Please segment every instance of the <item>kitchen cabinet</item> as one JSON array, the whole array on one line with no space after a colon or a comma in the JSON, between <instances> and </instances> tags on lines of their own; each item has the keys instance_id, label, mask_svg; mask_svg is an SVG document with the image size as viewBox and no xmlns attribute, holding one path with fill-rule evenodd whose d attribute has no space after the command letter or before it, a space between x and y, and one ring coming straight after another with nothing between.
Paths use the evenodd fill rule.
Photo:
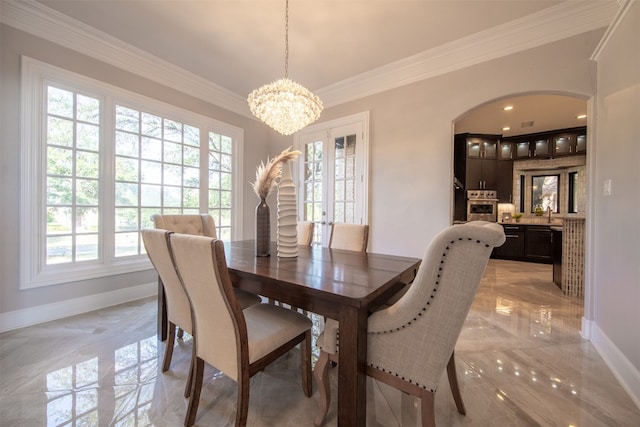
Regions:
<instances>
[{"instance_id":1,"label":"kitchen cabinet","mask_svg":"<svg viewBox=\"0 0 640 427\"><path fill-rule=\"evenodd\" d=\"M552 234L549 226L528 225L525 235L525 260L536 262L551 263L552 261Z\"/></svg>"},{"instance_id":2,"label":"kitchen cabinet","mask_svg":"<svg viewBox=\"0 0 640 427\"><path fill-rule=\"evenodd\" d=\"M501 135L470 134L466 133L455 135L454 150L454 169L455 177L464 183L465 190L474 189L486 189L495 190L497 186L498 174L498 145Z\"/></svg>"},{"instance_id":3,"label":"kitchen cabinet","mask_svg":"<svg viewBox=\"0 0 640 427\"><path fill-rule=\"evenodd\" d=\"M498 160L497 183L496 189L499 203L513 203L512 197L513 193L513 160Z\"/></svg>"},{"instance_id":4,"label":"kitchen cabinet","mask_svg":"<svg viewBox=\"0 0 640 427\"><path fill-rule=\"evenodd\" d=\"M513 224L513 225L502 224L504 229L506 239L504 244L502 246L495 248L493 256L495 258L506 259L521 260L524 258L525 248L525 227L520 225Z\"/></svg>"},{"instance_id":5,"label":"kitchen cabinet","mask_svg":"<svg viewBox=\"0 0 640 427\"><path fill-rule=\"evenodd\" d=\"M561 156L586 154L587 145L586 132L586 127L580 127L578 128L572 128L504 138L502 143L512 143L512 155L514 159L522 159L533 158L546 159Z\"/></svg>"},{"instance_id":6,"label":"kitchen cabinet","mask_svg":"<svg viewBox=\"0 0 640 427\"><path fill-rule=\"evenodd\" d=\"M549 158L551 155L551 139L548 137L543 137L539 136L535 137L529 136L522 136L524 137L519 137L514 140L516 159L533 158Z\"/></svg>"},{"instance_id":7,"label":"kitchen cabinet","mask_svg":"<svg viewBox=\"0 0 640 427\"><path fill-rule=\"evenodd\" d=\"M554 151L554 156L573 155L586 153L586 131L579 131L577 132L570 132L557 135L553 137Z\"/></svg>"},{"instance_id":8,"label":"kitchen cabinet","mask_svg":"<svg viewBox=\"0 0 640 427\"><path fill-rule=\"evenodd\" d=\"M497 180L496 186L498 201L500 203L512 203L513 185L513 159L515 155L515 145L511 142L499 141L498 157Z\"/></svg>"},{"instance_id":9,"label":"kitchen cabinet","mask_svg":"<svg viewBox=\"0 0 640 427\"><path fill-rule=\"evenodd\" d=\"M508 223L502 223L505 233L506 240L504 244L494 250L492 256L493 258L514 260L549 264L553 262L553 244L551 227L547 225Z\"/></svg>"}]
</instances>

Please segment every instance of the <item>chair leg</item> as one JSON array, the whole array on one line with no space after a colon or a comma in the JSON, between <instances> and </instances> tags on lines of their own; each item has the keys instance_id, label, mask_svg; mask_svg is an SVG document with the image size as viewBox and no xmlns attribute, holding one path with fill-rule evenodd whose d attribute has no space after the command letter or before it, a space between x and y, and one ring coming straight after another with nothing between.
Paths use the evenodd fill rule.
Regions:
<instances>
[{"instance_id":1,"label":"chair leg","mask_svg":"<svg viewBox=\"0 0 640 427\"><path fill-rule=\"evenodd\" d=\"M203 382L204 366L204 361L197 357L194 366L192 389L184 424L185 427L190 427L194 424L199 404L201 390Z\"/></svg>"},{"instance_id":2,"label":"chair leg","mask_svg":"<svg viewBox=\"0 0 640 427\"><path fill-rule=\"evenodd\" d=\"M304 393L306 397L311 397L312 393L312 384L311 353L311 342L312 338L310 329L305 334L305 338L303 342L300 343L301 353L301 365L302 385Z\"/></svg>"},{"instance_id":3,"label":"chair leg","mask_svg":"<svg viewBox=\"0 0 640 427\"><path fill-rule=\"evenodd\" d=\"M321 351L319 358L314 369L314 376L318 385L319 397L319 411L313 423L318 427L322 425L327 414L331 398L330 393L330 387L328 379L329 354L325 351Z\"/></svg>"},{"instance_id":4,"label":"chair leg","mask_svg":"<svg viewBox=\"0 0 640 427\"><path fill-rule=\"evenodd\" d=\"M451 356L447 365L447 373L453 397L457 408L459 413L466 416L466 410L462 398L458 383L456 367L455 362L455 351Z\"/></svg>"},{"instance_id":5,"label":"chair leg","mask_svg":"<svg viewBox=\"0 0 640 427\"><path fill-rule=\"evenodd\" d=\"M162 372L166 372L169 368L171 362L175 339L175 330L176 326L173 322L168 322L167 340L165 344L165 351L163 359Z\"/></svg>"},{"instance_id":6,"label":"chair leg","mask_svg":"<svg viewBox=\"0 0 640 427\"><path fill-rule=\"evenodd\" d=\"M435 418L434 397L434 393L427 390L422 390L420 394L421 402L421 411L422 427L435 427Z\"/></svg>"},{"instance_id":7,"label":"chair leg","mask_svg":"<svg viewBox=\"0 0 640 427\"><path fill-rule=\"evenodd\" d=\"M237 409L235 427L245 427L247 423L248 415L248 411L250 392L250 379L249 375L247 371L243 369L237 382L238 387L237 404Z\"/></svg>"},{"instance_id":8,"label":"chair leg","mask_svg":"<svg viewBox=\"0 0 640 427\"><path fill-rule=\"evenodd\" d=\"M195 347L192 350L192 358L191 356L189 371L187 379L185 388L184 395L185 398L189 398L191 393L194 373L194 367L196 363Z\"/></svg>"}]
</instances>

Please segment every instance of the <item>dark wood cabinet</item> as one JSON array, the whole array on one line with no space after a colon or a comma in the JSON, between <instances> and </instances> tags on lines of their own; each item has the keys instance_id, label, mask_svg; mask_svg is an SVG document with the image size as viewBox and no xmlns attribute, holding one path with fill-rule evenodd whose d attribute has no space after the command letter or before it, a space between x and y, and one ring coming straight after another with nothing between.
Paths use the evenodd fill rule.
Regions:
<instances>
[{"instance_id":1,"label":"dark wood cabinet","mask_svg":"<svg viewBox=\"0 0 640 427\"><path fill-rule=\"evenodd\" d=\"M495 190L497 185L498 177L498 142L501 135L461 134L456 136L456 144L457 146L456 155L464 156L466 160L464 167L464 181L465 189L470 190Z\"/></svg>"},{"instance_id":2,"label":"dark wood cabinet","mask_svg":"<svg viewBox=\"0 0 640 427\"><path fill-rule=\"evenodd\" d=\"M586 131L575 131L573 132L569 132L557 135L553 137L554 156L558 156L582 154L586 154Z\"/></svg>"},{"instance_id":3,"label":"dark wood cabinet","mask_svg":"<svg viewBox=\"0 0 640 427\"><path fill-rule=\"evenodd\" d=\"M499 203L513 203L513 160L498 160L497 181L497 185L496 187Z\"/></svg>"},{"instance_id":4,"label":"dark wood cabinet","mask_svg":"<svg viewBox=\"0 0 640 427\"><path fill-rule=\"evenodd\" d=\"M502 246L495 249L492 255L493 258L506 259L550 264L553 260L553 244L551 227L547 225L540 225L509 223L511 224L502 223L506 239Z\"/></svg>"},{"instance_id":5,"label":"dark wood cabinet","mask_svg":"<svg viewBox=\"0 0 640 427\"><path fill-rule=\"evenodd\" d=\"M552 259L552 234L549 226L528 225L525 235L525 258L530 261L537 262L551 263Z\"/></svg>"},{"instance_id":6,"label":"dark wood cabinet","mask_svg":"<svg viewBox=\"0 0 640 427\"><path fill-rule=\"evenodd\" d=\"M506 239L504 244L494 250L494 258L520 260L524 258L525 248L525 230L524 226L516 225L509 225L503 224Z\"/></svg>"},{"instance_id":7,"label":"dark wood cabinet","mask_svg":"<svg viewBox=\"0 0 640 427\"><path fill-rule=\"evenodd\" d=\"M586 132L586 127L579 127L538 133L504 138L502 143L511 143L513 151L513 159L537 158L544 159L567 155L575 155L586 154L587 145Z\"/></svg>"}]
</instances>

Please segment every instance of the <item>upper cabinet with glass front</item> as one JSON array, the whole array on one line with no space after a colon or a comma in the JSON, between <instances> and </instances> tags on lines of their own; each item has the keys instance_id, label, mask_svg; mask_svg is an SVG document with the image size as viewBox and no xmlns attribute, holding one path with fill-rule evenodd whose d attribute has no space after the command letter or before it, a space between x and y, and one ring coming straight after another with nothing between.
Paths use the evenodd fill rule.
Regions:
<instances>
[{"instance_id":1,"label":"upper cabinet with glass front","mask_svg":"<svg viewBox=\"0 0 640 427\"><path fill-rule=\"evenodd\" d=\"M503 138L503 142L509 142L513 145L514 159L538 158L553 158L558 156L586 154L586 127L583 127L532 134Z\"/></svg>"},{"instance_id":2,"label":"upper cabinet with glass front","mask_svg":"<svg viewBox=\"0 0 640 427\"><path fill-rule=\"evenodd\" d=\"M554 147L554 156L585 154L586 152L586 130L575 132L570 132L558 135L553 137Z\"/></svg>"},{"instance_id":3,"label":"upper cabinet with glass front","mask_svg":"<svg viewBox=\"0 0 640 427\"><path fill-rule=\"evenodd\" d=\"M471 137L467 138L467 154L468 158L479 158L496 159L498 150L498 136L493 136L497 139L491 139L488 134L486 137L482 136Z\"/></svg>"}]
</instances>

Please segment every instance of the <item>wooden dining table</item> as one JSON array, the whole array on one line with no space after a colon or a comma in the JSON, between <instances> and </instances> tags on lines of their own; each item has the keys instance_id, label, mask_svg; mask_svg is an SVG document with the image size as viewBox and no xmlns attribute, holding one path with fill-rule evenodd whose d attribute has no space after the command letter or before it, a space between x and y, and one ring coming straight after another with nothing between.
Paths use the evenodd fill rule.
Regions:
<instances>
[{"instance_id":1,"label":"wooden dining table","mask_svg":"<svg viewBox=\"0 0 640 427\"><path fill-rule=\"evenodd\" d=\"M255 257L255 240L225 242L225 257L230 274L235 277L234 286L320 315L340 320L340 348L338 359L338 426L366 426L366 371L367 349L367 321L368 315L401 289L405 283L414 277L421 259L399 256L332 249L318 246L299 246L297 258L281 258L276 256L278 250L273 242L270 257ZM159 318L159 334L163 321Z\"/></svg>"}]
</instances>

